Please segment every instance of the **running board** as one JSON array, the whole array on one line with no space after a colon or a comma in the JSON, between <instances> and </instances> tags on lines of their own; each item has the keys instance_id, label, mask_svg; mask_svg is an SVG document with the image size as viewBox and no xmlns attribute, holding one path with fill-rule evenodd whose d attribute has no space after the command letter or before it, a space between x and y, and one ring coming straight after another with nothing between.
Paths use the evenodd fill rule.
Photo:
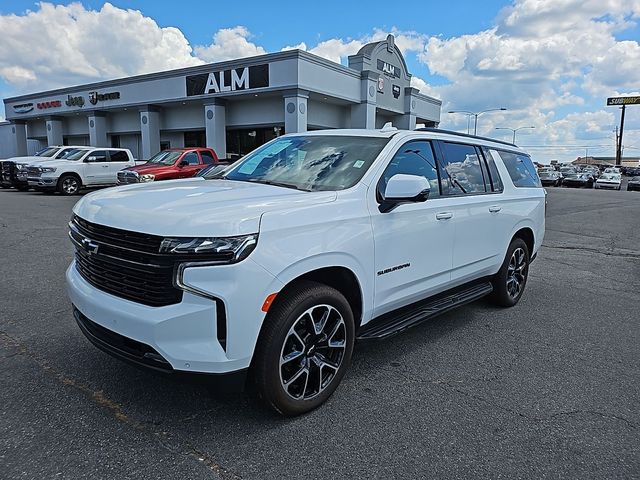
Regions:
<instances>
[{"instance_id":1,"label":"running board","mask_svg":"<svg viewBox=\"0 0 640 480\"><path fill-rule=\"evenodd\" d=\"M457 307L474 301L492 292L493 288L491 282L485 282L460 289L419 303L411 307L407 307L378 317L362 327L358 333L357 340L382 339L403 331L420 323Z\"/></svg>"}]
</instances>

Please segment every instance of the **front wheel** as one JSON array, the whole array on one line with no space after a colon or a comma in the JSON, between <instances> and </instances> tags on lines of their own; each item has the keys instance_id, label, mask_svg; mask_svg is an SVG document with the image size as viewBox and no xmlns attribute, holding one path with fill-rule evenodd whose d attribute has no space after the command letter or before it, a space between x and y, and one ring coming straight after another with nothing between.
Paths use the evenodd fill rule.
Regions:
<instances>
[{"instance_id":1,"label":"front wheel","mask_svg":"<svg viewBox=\"0 0 640 480\"><path fill-rule=\"evenodd\" d=\"M505 259L499 271L494 277L492 282L494 290L492 296L493 302L499 306L510 307L518 303L524 291L528 276L530 256L529 250L525 242L520 238L514 238L509 246Z\"/></svg>"},{"instance_id":2,"label":"front wheel","mask_svg":"<svg viewBox=\"0 0 640 480\"><path fill-rule=\"evenodd\" d=\"M81 184L79 178L74 175L67 174L62 176L58 181L57 190L63 195L73 195L77 194L80 190Z\"/></svg>"},{"instance_id":3,"label":"front wheel","mask_svg":"<svg viewBox=\"0 0 640 480\"><path fill-rule=\"evenodd\" d=\"M339 385L350 363L355 337L353 313L345 297L336 289L315 282L303 281L280 294L267 316L255 353L252 373L258 395L270 407L283 415L292 416L303 414L316 408L326 401Z\"/></svg>"}]
</instances>

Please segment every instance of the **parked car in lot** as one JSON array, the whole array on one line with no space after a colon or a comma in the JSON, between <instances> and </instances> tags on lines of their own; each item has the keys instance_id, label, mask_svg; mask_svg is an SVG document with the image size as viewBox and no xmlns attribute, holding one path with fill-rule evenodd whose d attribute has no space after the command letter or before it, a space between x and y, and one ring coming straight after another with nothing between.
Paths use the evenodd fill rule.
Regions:
<instances>
[{"instance_id":1,"label":"parked car in lot","mask_svg":"<svg viewBox=\"0 0 640 480\"><path fill-rule=\"evenodd\" d=\"M627 190L630 191L640 191L640 176L636 176L631 178L630 178L627 185Z\"/></svg>"},{"instance_id":2,"label":"parked car in lot","mask_svg":"<svg viewBox=\"0 0 640 480\"><path fill-rule=\"evenodd\" d=\"M560 173L554 170L546 170L539 173L539 177L541 182L543 186L552 186L559 187L562 183L562 177Z\"/></svg>"},{"instance_id":3,"label":"parked car in lot","mask_svg":"<svg viewBox=\"0 0 640 480\"><path fill-rule=\"evenodd\" d=\"M569 187L575 187L592 188L594 183L594 178L588 173L568 173L562 181L562 186Z\"/></svg>"},{"instance_id":4,"label":"parked car in lot","mask_svg":"<svg viewBox=\"0 0 640 480\"><path fill-rule=\"evenodd\" d=\"M65 276L78 327L95 345L117 357L159 371L176 374L198 373L243 386L248 377L260 397L273 409L289 416L304 413L322 404L338 386L350 362L355 340L385 339L435 315L487 295L500 306L515 306L524 293L530 264L542 243L545 226L545 194L529 155L513 145L482 138L430 129L403 132L386 125L382 130L334 130L280 136L244 157L219 179L196 178L123 186L87 194L75 205L69 231L76 255Z\"/></svg>"},{"instance_id":5,"label":"parked car in lot","mask_svg":"<svg viewBox=\"0 0 640 480\"><path fill-rule=\"evenodd\" d=\"M621 174L621 169L617 167L608 167L604 169L603 173L606 174Z\"/></svg>"},{"instance_id":6,"label":"parked car in lot","mask_svg":"<svg viewBox=\"0 0 640 480\"><path fill-rule=\"evenodd\" d=\"M119 185L134 183L143 183L155 181L193 177L195 175L206 166L218 164L219 160L217 155L213 149L205 148L176 148L162 151L157 154L147 162L142 164L127 168L119 172L117 180Z\"/></svg>"},{"instance_id":7,"label":"parked car in lot","mask_svg":"<svg viewBox=\"0 0 640 480\"><path fill-rule=\"evenodd\" d=\"M84 187L91 187L115 185L117 180L117 171L135 165L135 161L129 149L115 148L90 148L82 147L66 153L64 158L45 162L31 162L27 168L28 186L40 191L57 191L64 195L75 195Z\"/></svg>"},{"instance_id":8,"label":"parked car in lot","mask_svg":"<svg viewBox=\"0 0 640 480\"><path fill-rule=\"evenodd\" d=\"M621 190L621 174L617 173L606 173L605 171L595 183L594 187L597 189L608 189Z\"/></svg>"},{"instance_id":9,"label":"parked car in lot","mask_svg":"<svg viewBox=\"0 0 640 480\"><path fill-rule=\"evenodd\" d=\"M6 160L0 161L0 185L4 188L8 188L12 187L22 191L29 190L26 167L32 162L51 160L57 159L62 157L71 150L79 147L69 146L49 146L37 152L31 156L14 157Z\"/></svg>"}]
</instances>

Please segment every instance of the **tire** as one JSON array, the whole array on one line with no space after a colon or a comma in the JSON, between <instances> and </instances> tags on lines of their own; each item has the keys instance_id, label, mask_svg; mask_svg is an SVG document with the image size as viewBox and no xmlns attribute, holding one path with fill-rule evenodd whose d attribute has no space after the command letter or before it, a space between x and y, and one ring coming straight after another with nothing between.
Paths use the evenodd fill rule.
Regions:
<instances>
[{"instance_id":1,"label":"tire","mask_svg":"<svg viewBox=\"0 0 640 480\"><path fill-rule=\"evenodd\" d=\"M520 238L514 238L509 246L505 259L498 273L494 277L492 283L493 287L492 300L494 304L504 307L511 307L517 304L523 294L526 284L529 270L530 254L526 243Z\"/></svg>"},{"instance_id":2,"label":"tire","mask_svg":"<svg viewBox=\"0 0 640 480\"><path fill-rule=\"evenodd\" d=\"M350 364L355 334L353 314L348 302L342 294L333 288L316 282L302 281L281 293L267 315L255 352L251 374L258 395L265 404L282 415L295 416L311 411L326 401L336 389Z\"/></svg>"},{"instance_id":3,"label":"tire","mask_svg":"<svg viewBox=\"0 0 640 480\"><path fill-rule=\"evenodd\" d=\"M81 188L81 182L79 178L75 175L70 174L62 175L58 181L57 188L58 192L63 195L68 196L78 194Z\"/></svg>"}]
</instances>

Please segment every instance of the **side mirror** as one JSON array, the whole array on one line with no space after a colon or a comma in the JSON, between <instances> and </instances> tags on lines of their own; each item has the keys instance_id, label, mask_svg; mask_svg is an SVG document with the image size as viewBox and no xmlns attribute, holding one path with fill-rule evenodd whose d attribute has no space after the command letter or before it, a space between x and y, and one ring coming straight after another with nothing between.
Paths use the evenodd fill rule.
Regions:
<instances>
[{"instance_id":1,"label":"side mirror","mask_svg":"<svg viewBox=\"0 0 640 480\"><path fill-rule=\"evenodd\" d=\"M177 166L181 168L189 165L188 161L184 160L181 160Z\"/></svg>"},{"instance_id":2,"label":"side mirror","mask_svg":"<svg viewBox=\"0 0 640 480\"><path fill-rule=\"evenodd\" d=\"M423 202L427 200L430 190L430 185L428 180L424 177L416 175L402 174L395 174L388 180L379 209L382 214L390 211L400 204Z\"/></svg>"}]
</instances>

